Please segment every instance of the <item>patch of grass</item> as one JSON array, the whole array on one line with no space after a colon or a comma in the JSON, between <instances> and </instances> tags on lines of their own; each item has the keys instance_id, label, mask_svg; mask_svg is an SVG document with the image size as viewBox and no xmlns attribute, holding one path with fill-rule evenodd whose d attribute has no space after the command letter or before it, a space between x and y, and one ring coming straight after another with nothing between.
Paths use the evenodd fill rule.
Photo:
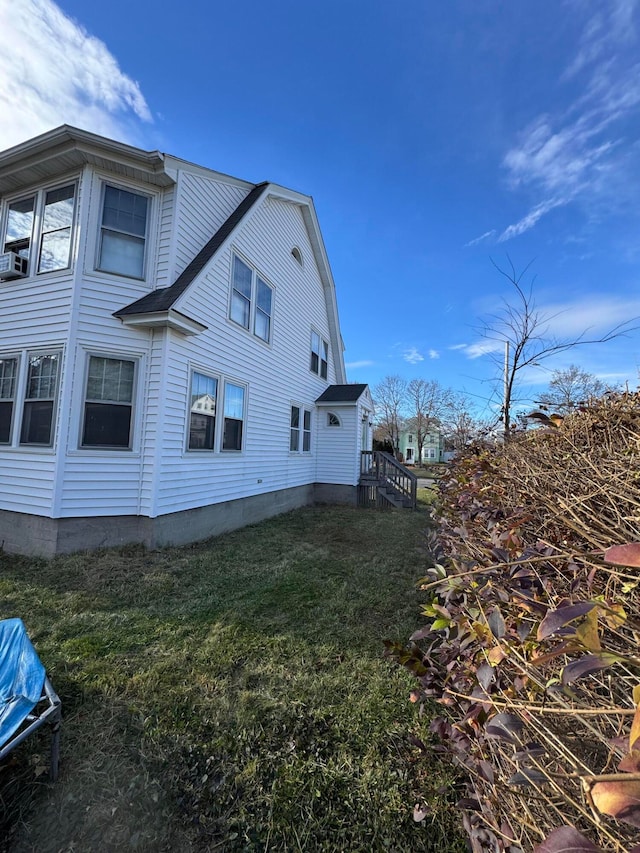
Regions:
<instances>
[{"instance_id":1,"label":"patch of grass","mask_svg":"<svg viewBox=\"0 0 640 853\"><path fill-rule=\"evenodd\" d=\"M149 552L137 547L42 561L0 555L0 618L21 615L64 703L61 779L54 786L42 781L48 737L31 737L0 770L0 791L5 817L0 826L8 850L223 850L227 851L402 850L452 851L465 849L453 826L454 773L431 754L421 754L411 742L412 733L429 742L427 723L408 702L411 678L383 658L383 638L406 640L418 625L419 605L414 583L424 572L424 556L419 552L420 533L427 523L425 511L380 513L346 508L306 508L192 547ZM431 808L431 818L417 825L412 820L413 804L419 800Z\"/></svg>"}]
</instances>

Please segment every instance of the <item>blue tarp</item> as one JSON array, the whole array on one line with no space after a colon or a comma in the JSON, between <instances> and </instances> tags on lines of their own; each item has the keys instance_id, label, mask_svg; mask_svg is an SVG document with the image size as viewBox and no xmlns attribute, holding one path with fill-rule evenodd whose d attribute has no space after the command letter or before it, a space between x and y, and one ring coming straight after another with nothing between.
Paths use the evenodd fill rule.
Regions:
<instances>
[{"instance_id":1,"label":"blue tarp","mask_svg":"<svg viewBox=\"0 0 640 853\"><path fill-rule=\"evenodd\" d=\"M45 670L29 638L25 627L21 619L13 618L0 621L0 747L6 743L16 731L39 700L42 692L45 676Z\"/></svg>"}]
</instances>

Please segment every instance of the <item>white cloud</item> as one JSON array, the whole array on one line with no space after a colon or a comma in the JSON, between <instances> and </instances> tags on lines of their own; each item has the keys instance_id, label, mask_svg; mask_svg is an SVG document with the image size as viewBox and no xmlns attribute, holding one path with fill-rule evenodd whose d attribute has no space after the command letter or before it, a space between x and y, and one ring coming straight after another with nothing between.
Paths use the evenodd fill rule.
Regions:
<instances>
[{"instance_id":1,"label":"white cloud","mask_svg":"<svg viewBox=\"0 0 640 853\"><path fill-rule=\"evenodd\" d=\"M440 358L440 354L437 350L433 349L430 349L428 354L430 359L438 359Z\"/></svg>"},{"instance_id":2,"label":"white cloud","mask_svg":"<svg viewBox=\"0 0 640 853\"><path fill-rule=\"evenodd\" d=\"M503 161L510 187L515 190L529 190L538 200L528 214L503 230L498 240L503 242L527 231L554 208L574 202L581 204L591 213L597 202L610 205L622 203L620 187L624 188L635 175L635 157L630 156L627 131L622 122L636 119L640 110L640 65L637 61L635 21L638 0L612 0L607 4L581 4L575 14L585 18L585 26L575 53L562 78L574 89L581 87L580 92L563 113L541 114L521 132L517 141L505 154Z\"/></svg>"},{"instance_id":3,"label":"white cloud","mask_svg":"<svg viewBox=\"0 0 640 853\"><path fill-rule=\"evenodd\" d=\"M489 239L496 234L496 230L494 229L486 232L478 237L473 239L465 244L465 247L472 247L479 244L484 241Z\"/></svg>"},{"instance_id":4,"label":"white cloud","mask_svg":"<svg viewBox=\"0 0 640 853\"><path fill-rule=\"evenodd\" d=\"M631 327L640 325L640 321L633 318L640 318L640 299L627 299L604 296L593 296L571 303L552 303L539 307L540 315L549 318L548 325L549 334L559 339L576 338L584 333L586 338L596 337L620 325L630 323Z\"/></svg>"},{"instance_id":5,"label":"white cloud","mask_svg":"<svg viewBox=\"0 0 640 853\"><path fill-rule=\"evenodd\" d=\"M370 360L360 360L358 361L350 362L345 364L346 369L356 369L374 366L374 362Z\"/></svg>"},{"instance_id":6,"label":"white cloud","mask_svg":"<svg viewBox=\"0 0 640 853\"><path fill-rule=\"evenodd\" d=\"M415 364L420 362L424 360L424 356L418 351L416 347L412 347L404 351L403 356L404 360L411 364Z\"/></svg>"},{"instance_id":7,"label":"white cloud","mask_svg":"<svg viewBox=\"0 0 640 853\"><path fill-rule=\"evenodd\" d=\"M464 345L464 354L471 359L475 359L485 355L504 351L504 341L482 339L469 345ZM458 349L462 349L462 347L458 347Z\"/></svg>"},{"instance_id":8,"label":"white cloud","mask_svg":"<svg viewBox=\"0 0 640 853\"><path fill-rule=\"evenodd\" d=\"M151 115L139 85L124 73L104 43L91 35L80 25L65 15L52 0L0 0L0 31L2 35L2 72L0 76L0 148L8 147L64 123L78 126L97 133L122 139L130 139L135 136L135 124L151 120Z\"/></svg>"},{"instance_id":9,"label":"white cloud","mask_svg":"<svg viewBox=\"0 0 640 853\"><path fill-rule=\"evenodd\" d=\"M448 347L448 349L453 350L462 350L466 349L468 345L463 343L463 344L452 345Z\"/></svg>"}]
</instances>

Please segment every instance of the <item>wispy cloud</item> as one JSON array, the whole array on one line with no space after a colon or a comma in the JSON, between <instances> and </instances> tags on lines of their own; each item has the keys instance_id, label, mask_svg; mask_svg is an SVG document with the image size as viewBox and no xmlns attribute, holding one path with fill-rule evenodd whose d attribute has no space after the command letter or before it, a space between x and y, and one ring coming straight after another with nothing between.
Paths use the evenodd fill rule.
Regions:
<instances>
[{"instance_id":1,"label":"wispy cloud","mask_svg":"<svg viewBox=\"0 0 640 853\"><path fill-rule=\"evenodd\" d=\"M460 344L458 344L449 346L448 349L451 350L462 350L466 349L468 345L464 343Z\"/></svg>"},{"instance_id":2,"label":"wispy cloud","mask_svg":"<svg viewBox=\"0 0 640 853\"><path fill-rule=\"evenodd\" d=\"M582 89L564 111L540 115L521 132L516 143L505 154L503 161L510 187L517 191L525 190L538 199L526 215L503 230L498 239L502 242L513 238L534 227L540 219L554 209L574 202L592 206L596 202L605 199L611 204L615 195L610 189L613 174L617 183L625 183L621 173L627 174L629 144L626 138L624 121L637 117L640 106L640 65L637 61L636 13L639 0L613 0L607 4L580 4L581 15L589 11L576 51L564 72L563 82Z\"/></svg>"},{"instance_id":3,"label":"wispy cloud","mask_svg":"<svg viewBox=\"0 0 640 853\"><path fill-rule=\"evenodd\" d=\"M345 366L348 369L358 369L363 368L370 367L374 365L374 361L370 360L360 360L346 363Z\"/></svg>"},{"instance_id":4,"label":"wispy cloud","mask_svg":"<svg viewBox=\"0 0 640 853\"><path fill-rule=\"evenodd\" d=\"M471 240L465 244L465 247L472 247L477 245L487 240L488 240L496 234L496 229L492 229L477 237Z\"/></svg>"},{"instance_id":5,"label":"wispy cloud","mask_svg":"<svg viewBox=\"0 0 640 853\"><path fill-rule=\"evenodd\" d=\"M403 352L402 356L405 361L411 364L415 364L420 362L424 360L424 356L420 353L416 347L411 347Z\"/></svg>"},{"instance_id":6,"label":"wispy cloud","mask_svg":"<svg viewBox=\"0 0 640 853\"><path fill-rule=\"evenodd\" d=\"M16 3L0 0L0 31L2 35L2 72L0 76L0 113L5 118L0 124L0 148L5 148L64 123L74 125L109 136L136 141L138 123L151 121L151 114L139 85L124 73L104 43L90 34L70 18L51 0L22 0Z\"/></svg>"},{"instance_id":7,"label":"wispy cloud","mask_svg":"<svg viewBox=\"0 0 640 853\"><path fill-rule=\"evenodd\" d=\"M437 350L433 349L429 349L429 350L428 354L430 359L438 359L440 358L440 354Z\"/></svg>"}]
</instances>

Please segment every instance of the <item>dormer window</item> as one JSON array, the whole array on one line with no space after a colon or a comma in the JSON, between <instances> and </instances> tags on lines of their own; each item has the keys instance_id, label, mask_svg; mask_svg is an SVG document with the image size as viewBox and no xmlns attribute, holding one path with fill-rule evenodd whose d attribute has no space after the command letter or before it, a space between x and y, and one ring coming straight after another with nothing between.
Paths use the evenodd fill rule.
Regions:
<instances>
[{"instance_id":1,"label":"dormer window","mask_svg":"<svg viewBox=\"0 0 640 853\"><path fill-rule=\"evenodd\" d=\"M29 260L28 274L45 273L66 269L70 266L72 233L75 204L75 185L71 185L37 192L9 203L2 246L2 252L13 252L24 258ZM33 269L37 259L37 268Z\"/></svg>"},{"instance_id":2,"label":"dormer window","mask_svg":"<svg viewBox=\"0 0 640 853\"><path fill-rule=\"evenodd\" d=\"M104 189L98 257L98 270L139 279L144 278L144 267L149 201L148 197L115 186L105 185Z\"/></svg>"}]
</instances>

